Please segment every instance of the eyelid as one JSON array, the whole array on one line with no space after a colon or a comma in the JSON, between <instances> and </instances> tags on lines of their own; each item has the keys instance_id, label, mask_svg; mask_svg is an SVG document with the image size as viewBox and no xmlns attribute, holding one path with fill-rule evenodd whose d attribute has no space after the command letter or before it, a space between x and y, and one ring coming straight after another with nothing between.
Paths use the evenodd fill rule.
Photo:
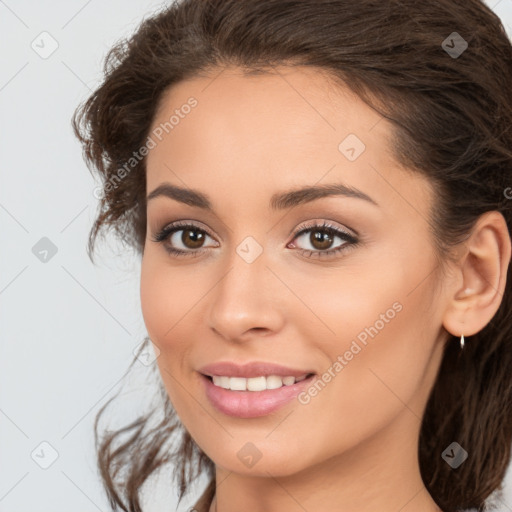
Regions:
<instances>
[{"instance_id":1,"label":"eyelid","mask_svg":"<svg viewBox=\"0 0 512 512\"><path fill-rule=\"evenodd\" d=\"M343 227L339 225L336 221L333 221L325 217L326 218L318 218L312 219L308 221L303 222L297 227L292 229L289 235L290 236L294 235L294 239L295 238L303 233L301 232L311 229L315 228L319 229L323 228L328 230L333 229L339 231L343 234L347 236L355 239L360 237L359 233L354 229L347 226Z\"/></svg>"},{"instance_id":2,"label":"eyelid","mask_svg":"<svg viewBox=\"0 0 512 512\"><path fill-rule=\"evenodd\" d=\"M323 228L329 230L330 228L338 231L350 238L355 239L359 239L359 232L354 229L347 226L343 227L339 226L337 222L326 218L314 218L307 221L304 221L292 229L288 234L287 238L293 237L292 242L305 231L316 228L319 229ZM168 229L174 230L173 233L177 231L179 227L186 228L193 225L199 229L204 231L209 237L215 240L215 236L210 231L203 223L194 219L186 219L169 222L160 228L156 226L151 230L156 233L155 237ZM222 237L218 238L222 241Z\"/></svg>"},{"instance_id":3,"label":"eyelid","mask_svg":"<svg viewBox=\"0 0 512 512\"><path fill-rule=\"evenodd\" d=\"M175 232L180 230L177 228L186 228L192 226L199 230L204 231L210 238L215 239L215 238L209 229L204 224L199 221L191 219L186 219L184 220L179 220L170 222L155 230L157 234L169 229L175 230L173 231Z\"/></svg>"},{"instance_id":4,"label":"eyelid","mask_svg":"<svg viewBox=\"0 0 512 512\"><path fill-rule=\"evenodd\" d=\"M286 244L286 248L292 243L295 252L298 252L301 257L307 252L309 252L308 260L326 258L330 260L337 260L337 256L360 245L360 237L347 232L344 228L338 227L326 220L320 221L316 219L304 223L294 230L292 241ZM175 258L190 257L197 257L206 252L207 254L210 247L203 247L189 250L177 249L171 246L167 246L165 242L171 238L175 233L190 228L193 230L202 231L216 243L215 247L219 247L219 244L207 229L202 228L197 221L183 220L179 220L170 223L166 225L157 233L152 236L152 241L162 244L166 251ZM343 244L333 249L322 250L312 249L304 249L297 246L292 242L307 233L315 230L329 233L333 236L342 239Z\"/></svg>"},{"instance_id":5,"label":"eyelid","mask_svg":"<svg viewBox=\"0 0 512 512\"><path fill-rule=\"evenodd\" d=\"M336 226L332 224L328 221L324 220L321 224L314 220L312 224L309 223L298 228L294 235L293 239L291 243L295 246L294 240L295 240L303 236L309 232L317 231L321 231L329 233L333 236L342 239L343 244L333 249L329 249L324 251L298 248L299 253L304 254L304 252L308 251L318 257L324 257L329 255L336 254L354 247L360 244L360 238L348 232L344 229Z\"/></svg>"}]
</instances>

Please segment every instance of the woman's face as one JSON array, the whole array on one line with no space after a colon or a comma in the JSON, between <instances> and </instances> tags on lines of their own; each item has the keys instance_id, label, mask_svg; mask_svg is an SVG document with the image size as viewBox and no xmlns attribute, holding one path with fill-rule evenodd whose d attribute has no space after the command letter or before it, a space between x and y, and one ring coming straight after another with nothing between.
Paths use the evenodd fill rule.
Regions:
<instances>
[{"instance_id":1,"label":"woman's face","mask_svg":"<svg viewBox=\"0 0 512 512\"><path fill-rule=\"evenodd\" d=\"M337 456L353 462L367 454L372 458L416 461L416 443L424 407L437 372L447 332L442 327L444 299L427 218L435 194L424 177L407 172L392 159L389 124L347 89L335 88L316 69L280 67L275 74L245 76L236 68L183 82L168 91L152 124L152 146L147 157L147 195L165 184L208 196L200 201L192 195L155 194L147 203L147 238L142 261L141 284L142 312L149 336L160 352L157 362L166 390L183 424L204 452L221 468L253 475L289 475ZM254 379L218 379L218 387L201 373L238 377L235 370L223 369L207 372L203 367L224 361L243 366L254 361L289 367L290 371L259 367ZM278 386L281 382L270 375L287 375L316 374L306 380L265 391L226 390L222 385ZM325 190L343 185L357 194L296 193L283 200L275 198L306 188ZM161 242L153 241L166 226L176 228ZM324 222L336 232L325 231ZM170 249L185 253L177 257Z\"/></svg>"}]
</instances>

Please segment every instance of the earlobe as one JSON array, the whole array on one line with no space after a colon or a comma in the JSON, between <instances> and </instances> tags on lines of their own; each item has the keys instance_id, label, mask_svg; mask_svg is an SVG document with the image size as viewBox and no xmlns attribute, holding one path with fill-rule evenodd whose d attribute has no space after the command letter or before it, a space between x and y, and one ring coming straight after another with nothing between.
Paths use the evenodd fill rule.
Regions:
<instances>
[{"instance_id":1,"label":"earlobe","mask_svg":"<svg viewBox=\"0 0 512 512\"><path fill-rule=\"evenodd\" d=\"M494 316L502 302L511 255L511 244L510 235L505 219L502 214L496 211L491 211L484 214L479 218L470 236L462 245L464 250L457 269L458 273L443 319L443 325L447 331L456 336L468 336L476 334L484 328Z\"/></svg>"}]
</instances>

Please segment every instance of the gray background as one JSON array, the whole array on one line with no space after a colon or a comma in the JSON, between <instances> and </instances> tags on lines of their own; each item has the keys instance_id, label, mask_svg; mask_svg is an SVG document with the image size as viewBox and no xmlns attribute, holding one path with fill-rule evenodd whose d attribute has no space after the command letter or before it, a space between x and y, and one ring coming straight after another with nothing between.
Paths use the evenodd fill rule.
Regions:
<instances>
[{"instance_id":1,"label":"gray background","mask_svg":"<svg viewBox=\"0 0 512 512\"><path fill-rule=\"evenodd\" d=\"M145 379L149 366L137 361L134 375L123 384L122 379L145 332L139 301L139 259L112 239L99 247L97 266L92 265L84 250L98 202L92 190L97 186L82 160L81 149L71 131L70 120L73 110L100 83L103 58L115 40L130 34L144 17L159 9L161 2L137 0L0 1L0 44L3 51L0 73L0 151L1 160L0 217L1 227L0 322L0 512L110 511L96 471L92 430L95 413L121 387L128 390L118 402L116 418L121 425L146 399L152 388ZM169 483L169 470L148 485L145 495L145 511L175 510L176 496ZM487 2L499 14L512 37L512 0L496 0ZM503 511L512 511L512 475L509 469L505 499L497 508ZM205 480L199 482L178 509L185 512L201 490Z\"/></svg>"}]
</instances>

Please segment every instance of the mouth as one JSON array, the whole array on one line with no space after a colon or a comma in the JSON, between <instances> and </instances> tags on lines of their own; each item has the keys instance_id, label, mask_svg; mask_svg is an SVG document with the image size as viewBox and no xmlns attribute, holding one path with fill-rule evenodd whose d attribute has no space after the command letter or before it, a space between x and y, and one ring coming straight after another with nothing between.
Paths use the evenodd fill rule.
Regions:
<instances>
[{"instance_id":1,"label":"mouth","mask_svg":"<svg viewBox=\"0 0 512 512\"><path fill-rule=\"evenodd\" d=\"M306 373L298 377L293 376L263 375L249 378L228 376L201 374L206 378L215 386L232 391L240 391L259 392L269 390L279 389L286 386L292 386L297 383L310 378L314 376L314 373Z\"/></svg>"},{"instance_id":2,"label":"mouth","mask_svg":"<svg viewBox=\"0 0 512 512\"><path fill-rule=\"evenodd\" d=\"M284 377L273 375L253 377L249 378L213 375L199 373L203 386L204 393L212 406L220 412L228 416L245 419L265 416L283 407L291 402L305 389L310 386L316 377L315 373L309 373L296 377Z\"/></svg>"}]
</instances>

